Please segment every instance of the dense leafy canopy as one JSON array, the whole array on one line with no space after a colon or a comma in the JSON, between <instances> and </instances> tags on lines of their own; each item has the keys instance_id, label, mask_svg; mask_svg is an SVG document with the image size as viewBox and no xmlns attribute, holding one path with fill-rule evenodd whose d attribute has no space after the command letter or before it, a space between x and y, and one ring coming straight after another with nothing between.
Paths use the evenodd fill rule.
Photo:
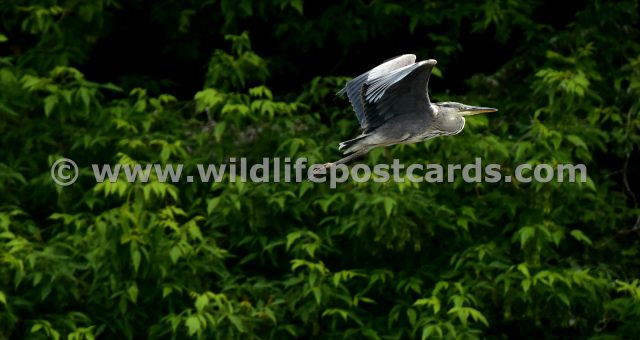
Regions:
<instances>
[{"instance_id":1,"label":"dense leafy canopy","mask_svg":"<svg viewBox=\"0 0 640 340\"><path fill-rule=\"evenodd\" d=\"M590 1L564 4L506 0L477 1L345 1L333 3L297 0L121 1L34 0L1 2L0 41L0 338L246 338L486 338L552 337L637 338L640 334L640 211L636 194L640 137L640 42L637 1ZM231 157L246 157L256 163L264 157L308 157L311 163L338 159L336 144L358 134L357 122L346 100L334 96L348 79L386 59L405 52L440 61L431 83L431 98L500 108L498 113L469 119L461 135L371 152L365 163L389 163L396 157L407 163L473 163L476 157L502 165L506 175L519 163L539 164L582 163L589 169L587 183L463 183L460 177L453 183L345 183L334 189L314 183L163 183L154 176L147 182L96 183L89 164L184 164L184 173L196 173L196 163L224 163ZM68 188L54 185L49 167L60 157L73 158L81 169L78 182Z\"/></svg>"}]
</instances>

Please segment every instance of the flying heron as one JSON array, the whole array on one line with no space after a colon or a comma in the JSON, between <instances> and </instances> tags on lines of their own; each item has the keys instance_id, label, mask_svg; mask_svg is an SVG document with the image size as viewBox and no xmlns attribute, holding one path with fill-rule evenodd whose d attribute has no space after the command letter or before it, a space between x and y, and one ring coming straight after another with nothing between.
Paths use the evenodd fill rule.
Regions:
<instances>
[{"instance_id":1,"label":"flying heron","mask_svg":"<svg viewBox=\"0 0 640 340\"><path fill-rule=\"evenodd\" d=\"M494 108L474 106L453 102L431 103L428 94L428 80L437 61L433 59L417 62L414 54L406 54L389 60L361 75L349 81L339 95L346 93L363 131L362 135L339 144L339 150L343 150L347 156L333 163L326 163L325 168L348 162L367 153L373 148L398 144L408 144L420 142L436 137L458 134L465 127L465 116L498 111Z\"/></svg>"}]
</instances>

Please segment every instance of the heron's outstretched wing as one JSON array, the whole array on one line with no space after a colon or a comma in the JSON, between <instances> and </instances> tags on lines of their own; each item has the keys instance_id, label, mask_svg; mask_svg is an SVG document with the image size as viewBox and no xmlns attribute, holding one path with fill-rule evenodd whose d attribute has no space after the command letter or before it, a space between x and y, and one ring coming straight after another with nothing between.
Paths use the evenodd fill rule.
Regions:
<instances>
[{"instance_id":1,"label":"heron's outstretched wing","mask_svg":"<svg viewBox=\"0 0 640 340\"><path fill-rule=\"evenodd\" d=\"M367 77L355 82L358 78L351 81L361 86L357 92L353 89L349 89L349 83L346 90L348 94L351 90L359 96L348 96L356 112L361 111L362 119L358 117L365 134L370 132L394 117L402 115L423 115L432 113L427 90L428 82L433 68L436 63L434 59L401 66L397 63L394 69L387 68L386 70L376 68L366 73ZM390 63L402 57L387 62ZM386 63L379 66L384 66Z\"/></svg>"},{"instance_id":2,"label":"heron's outstretched wing","mask_svg":"<svg viewBox=\"0 0 640 340\"><path fill-rule=\"evenodd\" d=\"M388 60L369 71L349 81L346 85L338 94L342 94L346 93L352 105L358 120L363 128L366 120L362 91L364 84L370 79L376 79L398 69L415 63L416 56L412 54L406 54Z\"/></svg>"}]
</instances>

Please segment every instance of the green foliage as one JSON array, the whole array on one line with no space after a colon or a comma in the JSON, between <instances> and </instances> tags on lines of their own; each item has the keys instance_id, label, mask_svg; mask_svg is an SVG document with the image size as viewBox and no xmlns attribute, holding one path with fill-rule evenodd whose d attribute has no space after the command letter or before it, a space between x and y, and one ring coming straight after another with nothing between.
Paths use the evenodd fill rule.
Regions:
<instances>
[{"instance_id":1,"label":"green foliage","mask_svg":"<svg viewBox=\"0 0 640 340\"><path fill-rule=\"evenodd\" d=\"M189 338L213 339L302 338L516 338L521 337L636 338L640 335L639 210L633 186L640 138L640 51L637 1L610 3L591 1L554 26L538 16L548 5L516 1L409 2L405 4L351 1L326 6L316 14L317 5L299 0L132 3L113 1L64 1L3 2L0 53L0 339ZM197 174L197 164L224 163L231 157L246 157L257 164L264 157L308 157L311 164L339 157L334 145L356 133L356 120L347 102L333 97L347 79L370 66L361 64L344 75L329 70L363 46L408 36L428 45L426 56L439 59L438 80L452 77L446 61L471 60L480 52L466 48L469 34L486 34L511 53L492 71L475 68L464 91L433 86L432 97L498 107L499 113L467 120L465 131L458 136L373 151L365 161L371 165L399 158L405 163L473 163L476 156L501 165L506 175L518 164L587 164L588 183L462 183L345 183L334 189L315 183L248 183L226 179L221 183L165 183L155 173L134 182L95 182L90 164L184 164L183 174ZM136 86L120 77L101 82L89 76L92 50L126 20L126 9L150 12L152 25L163 25L163 47L206 56L195 91L186 97L162 91L167 66L149 81L131 71ZM74 159L81 169L78 182L68 188L54 185L49 168L60 156ZM301 84L291 84L305 64L298 51L320 54L333 46L345 55L324 55L325 62ZM381 49L376 61L392 57Z\"/></svg>"}]
</instances>

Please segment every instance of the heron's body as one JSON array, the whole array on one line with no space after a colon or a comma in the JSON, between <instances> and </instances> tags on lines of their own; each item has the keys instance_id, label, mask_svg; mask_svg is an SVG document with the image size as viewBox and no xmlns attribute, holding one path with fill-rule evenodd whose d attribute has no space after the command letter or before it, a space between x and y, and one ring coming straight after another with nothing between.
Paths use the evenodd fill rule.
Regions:
<instances>
[{"instance_id":1,"label":"heron's body","mask_svg":"<svg viewBox=\"0 0 640 340\"><path fill-rule=\"evenodd\" d=\"M416 55L409 54L394 58L349 81L340 93L346 93L363 130L363 134L351 140L340 143L339 149L350 155L335 163L328 163L328 166L347 162L354 158L364 154L375 147L399 144L408 144L420 142L436 137L458 134L465 126L465 116L480 113L498 111L494 108L475 107L453 102L431 103L428 94L428 81L436 61L432 59L415 63Z\"/></svg>"},{"instance_id":2,"label":"heron's body","mask_svg":"<svg viewBox=\"0 0 640 340\"><path fill-rule=\"evenodd\" d=\"M361 135L362 139L346 148L347 144L341 143L341 150L344 149L345 153L351 153L363 147L370 147L385 146L397 144L409 144L421 142L436 137L456 134L463 130L465 123L464 117L437 117L436 109L432 108L425 109L419 113L411 120L412 124L405 125L392 123L383 124L370 133Z\"/></svg>"}]
</instances>

